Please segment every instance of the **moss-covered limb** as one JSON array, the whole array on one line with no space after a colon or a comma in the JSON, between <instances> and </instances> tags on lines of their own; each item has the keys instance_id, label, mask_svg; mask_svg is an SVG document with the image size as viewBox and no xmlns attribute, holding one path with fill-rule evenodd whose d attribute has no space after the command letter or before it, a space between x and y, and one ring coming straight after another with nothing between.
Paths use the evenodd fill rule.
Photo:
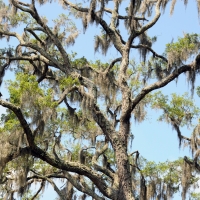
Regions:
<instances>
[{"instance_id":1,"label":"moss-covered limb","mask_svg":"<svg viewBox=\"0 0 200 200\"><path fill-rule=\"evenodd\" d=\"M123 44L122 46L121 36L116 30L112 30L108 25L105 20L104 20L100 17L97 15L97 13L92 10L91 13L93 19L102 26L102 27L109 36L111 39L116 49L122 54ZM70 6L70 7L75 9L76 10L82 12L89 13L90 9L86 8L83 8L74 4L67 0L64 0L65 4Z\"/></svg>"},{"instance_id":2,"label":"moss-covered limb","mask_svg":"<svg viewBox=\"0 0 200 200\"><path fill-rule=\"evenodd\" d=\"M41 61L49 65L53 66L55 64L47 59L46 58L46 57L39 55L35 55L27 56L23 55L21 56L15 56L9 57L10 62L11 61L24 61L22 60L27 61ZM4 60L8 59L8 57L4 56L0 56L0 59L6 59Z\"/></svg>"},{"instance_id":3,"label":"moss-covered limb","mask_svg":"<svg viewBox=\"0 0 200 200\"><path fill-rule=\"evenodd\" d=\"M69 94L69 93L78 89L77 86L73 86L70 88L65 89L63 93L61 95L59 99L59 100L56 101L58 105L62 103L65 99L67 94Z\"/></svg>"},{"instance_id":4,"label":"moss-covered limb","mask_svg":"<svg viewBox=\"0 0 200 200\"><path fill-rule=\"evenodd\" d=\"M11 36L17 38L19 41L23 43L24 42L22 36L19 34L15 32L12 32L4 30L0 28L0 34L2 35Z\"/></svg>"},{"instance_id":5,"label":"moss-covered limb","mask_svg":"<svg viewBox=\"0 0 200 200\"><path fill-rule=\"evenodd\" d=\"M118 16L119 12L118 14L119 5L119 1L118 0L114 0L113 3L114 3L114 7L112 11L112 14L110 26L114 32L116 29Z\"/></svg>"},{"instance_id":6,"label":"moss-covered limb","mask_svg":"<svg viewBox=\"0 0 200 200\"><path fill-rule=\"evenodd\" d=\"M100 108L96 105L94 105L93 110L93 114L92 112L93 118L102 130L103 132L109 140L111 143L112 145L113 141L113 138L117 135L115 130L113 126L100 110Z\"/></svg>"},{"instance_id":7,"label":"moss-covered limb","mask_svg":"<svg viewBox=\"0 0 200 200\"><path fill-rule=\"evenodd\" d=\"M42 41L34 31L33 29L29 28L25 28L24 31L27 31L33 35L36 40L40 42L40 44L45 45L44 41ZM42 29L43 31L45 30L43 29ZM38 30L37 29L37 31L38 31Z\"/></svg>"},{"instance_id":8,"label":"moss-covered limb","mask_svg":"<svg viewBox=\"0 0 200 200\"><path fill-rule=\"evenodd\" d=\"M5 101L1 99L0 100L0 105L9 109L13 111L17 117L20 123L22 128L23 128L25 135L26 133L27 138L30 148L31 148L35 145L34 142L34 137L32 132L30 128L28 123L24 117L22 112L20 108L9 102Z\"/></svg>"},{"instance_id":9,"label":"moss-covered limb","mask_svg":"<svg viewBox=\"0 0 200 200\"><path fill-rule=\"evenodd\" d=\"M193 64L189 64L191 65L185 65L179 68L180 69L175 69L171 74L164 78L160 81L158 81L148 86L144 87L138 95L133 99L132 100L132 105L131 110L133 110L136 106L146 95L152 91L163 87L172 81L176 78L181 74L188 71L194 70L193 68Z\"/></svg>"},{"instance_id":10,"label":"moss-covered limb","mask_svg":"<svg viewBox=\"0 0 200 200\"><path fill-rule=\"evenodd\" d=\"M130 49L131 45L132 45L133 39L142 34L154 25L158 20L161 14L160 11L160 6L162 2L162 0L158 0L155 7L155 15L153 19L139 30L137 31L132 31L132 32L129 37L126 43L126 48Z\"/></svg>"},{"instance_id":11,"label":"moss-covered limb","mask_svg":"<svg viewBox=\"0 0 200 200\"><path fill-rule=\"evenodd\" d=\"M158 20L161 14L160 9L160 5L161 7L162 0L158 0L155 7L155 15L153 19L151 20L153 21L151 21L140 29L138 33L138 35L142 34L143 33L153 26Z\"/></svg>"},{"instance_id":12,"label":"moss-covered limb","mask_svg":"<svg viewBox=\"0 0 200 200\"><path fill-rule=\"evenodd\" d=\"M74 72L76 73L72 73L71 75L73 78L77 78L79 80L80 84L88 88L93 86L94 85L93 81L88 78L83 76L78 73Z\"/></svg>"},{"instance_id":13,"label":"moss-covered limb","mask_svg":"<svg viewBox=\"0 0 200 200\"><path fill-rule=\"evenodd\" d=\"M65 50L58 38L56 36L50 29L42 20L38 14L37 10L35 6L35 2L33 0L32 3L29 7L30 9L24 7L20 5L20 3L14 0L12 0L12 4L17 8L18 8L23 11L26 12L30 13L31 15L37 22L45 31L46 33L51 39L57 47L62 55L64 61L63 65L60 65L57 61L57 66L59 66L62 71L69 73L70 67L71 69L70 62L68 56L68 55ZM33 45L33 44L29 46L32 48L37 45ZM41 49L42 48L38 48L34 47L36 48L36 50L40 49L39 53L40 51L41 53ZM48 57L50 58L51 56L48 56L49 55L45 53ZM56 62L55 58L54 60L53 58L54 62ZM42 51L42 52L44 55L44 51Z\"/></svg>"},{"instance_id":14,"label":"moss-covered limb","mask_svg":"<svg viewBox=\"0 0 200 200\"><path fill-rule=\"evenodd\" d=\"M83 12L87 12L90 10L88 8L84 8L72 3L73 2L71 2L67 0L63 0L64 4L73 8L77 10L78 11Z\"/></svg>"},{"instance_id":15,"label":"moss-covered limb","mask_svg":"<svg viewBox=\"0 0 200 200\"><path fill-rule=\"evenodd\" d=\"M151 47L148 46L143 44L138 44L140 45L131 45L131 48L136 48L136 49L140 48L144 48L150 51L153 55L155 57L161 58L163 60L167 63L168 63L167 57L166 59L164 56L160 55L154 51Z\"/></svg>"},{"instance_id":16,"label":"moss-covered limb","mask_svg":"<svg viewBox=\"0 0 200 200\"><path fill-rule=\"evenodd\" d=\"M65 72L64 67L63 69L63 64L60 63L54 58L49 54L42 48L37 45L34 44L30 42L26 42L28 43L21 43L21 46L28 47L33 49L40 53L41 55L52 63L51 67L52 66L53 66L58 69L59 69L64 72Z\"/></svg>"},{"instance_id":17,"label":"moss-covered limb","mask_svg":"<svg viewBox=\"0 0 200 200\"><path fill-rule=\"evenodd\" d=\"M139 21L140 20L144 21L148 21L145 17L141 17L131 16L126 16L120 15L118 12L117 14L117 18L122 20L131 19ZM104 8L104 12L105 11L108 13L112 14L113 10L112 12L112 9L106 8Z\"/></svg>"},{"instance_id":18,"label":"moss-covered limb","mask_svg":"<svg viewBox=\"0 0 200 200\"><path fill-rule=\"evenodd\" d=\"M61 200L67 200L66 197L66 195L61 192L61 191L57 186L53 180L46 176L37 174L35 175L34 175L30 177L28 177L28 180L34 179L32 180L37 179L41 179L43 180L41 184L41 187L43 182L44 184L44 181L48 181L52 186L53 188L59 196Z\"/></svg>"},{"instance_id":19,"label":"moss-covered limb","mask_svg":"<svg viewBox=\"0 0 200 200\"><path fill-rule=\"evenodd\" d=\"M76 180L79 179L77 176L72 175L69 173L65 171L63 173L65 178L67 178L68 182L69 180L71 184L80 191L86 194L87 194L95 199L100 200L105 200L103 199L105 198L101 197L95 193L96 192L91 189L83 179L82 177L81 183L81 185L79 181Z\"/></svg>"},{"instance_id":20,"label":"moss-covered limb","mask_svg":"<svg viewBox=\"0 0 200 200\"><path fill-rule=\"evenodd\" d=\"M76 162L68 162L64 163L63 161L58 158L56 159L45 151L36 146L34 142L34 137L32 132L19 107L16 106L12 104L1 99L0 100L0 105L1 105L13 111L17 117L27 137L28 142L31 150L31 154L36 157L39 158L53 166L57 168L69 171L78 173L78 174L87 176L90 179L96 184L100 191L106 195L108 195L107 194L106 190L107 186L103 180L101 179L101 175L100 175L93 170L86 166Z\"/></svg>"},{"instance_id":21,"label":"moss-covered limb","mask_svg":"<svg viewBox=\"0 0 200 200\"><path fill-rule=\"evenodd\" d=\"M104 195L108 196L107 186L105 182L104 180L103 182L102 176L90 168L78 162L63 161L57 158L56 160L53 156L52 156L38 147L36 145L33 150L32 148L31 154L36 157L46 162L52 166L56 167L56 168L71 172L74 172L80 175L83 175L89 178L98 188Z\"/></svg>"},{"instance_id":22,"label":"moss-covered limb","mask_svg":"<svg viewBox=\"0 0 200 200\"><path fill-rule=\"evenodd\" d=\"M99 156L101 156L108 148L108 143L106 143L100 150L96 150L96 151L93 157L92 158L92 164L94 168L98 171L103 173L107 176L111 178L113 180L114 180L114 176L112 172L104 166L103 167L99 165L98 164L98 160Z\"/></svg>"},{"instance_id":23,"label":"moss-covered limb","mask_svg":"<svg viewBox=\"0 0 200 200\"><path fill-rule=\"evenodd\" d=\"M40 173L33 172L36 173L32 176L30 176L26 179L28 180L37 179L42 179L46 181L52 180L52 178L54 179L58 178L59 179L67 179L73 186L74 187L81 192L86 194L98 200L102 200L105 199L101 197L95 193L83 179L83 177L80 183L79 178L80 180L80 175L73 175L66 171L60 171L59 173L43 175L38 174Z\"/></svg>"},{"instance_id":24,"label":"moss-covered limb","mask_svg":"<svg viewBox=\"0 0 200 200\"><path fill-rule=\"evenodd\" d=\"M68 180L74 187L83 193L84 193L98 200L103 200L105 199L101 197L95 193L91 187L89 187L89 185L85 182L83 178L78 175L78 176L70 174L69 172L65 171L63 171L62 174L56 175L48 175L48 178L62 178L62 179L64 178ZM81 182L78 180L81 179Z\"/></svg>"},{"instance_id":25,"label":"moss-covered limb","mask_svg":"<svg viewBox=\"0 0 200 200\"><path fill-rule=\"evenodd\" d=\"M109 73L109 71L113 68L116 63L121 61L122 59L122 57L120 57L115 59L114 59L104 71L105 74Z\"/></svg>"}]
</instances>

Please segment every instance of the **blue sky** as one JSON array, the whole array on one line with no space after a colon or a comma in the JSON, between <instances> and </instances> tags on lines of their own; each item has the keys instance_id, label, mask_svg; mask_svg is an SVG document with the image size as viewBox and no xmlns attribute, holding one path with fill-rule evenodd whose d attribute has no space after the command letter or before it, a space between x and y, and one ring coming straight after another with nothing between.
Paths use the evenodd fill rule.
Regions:
<instances>
[{"instance_id":1,"label":"blue sky","mask_svg":"<svg viewBox=\"0 0 200 200\"><path fill-rule=\"evenodd\" d=\"M138 150L142 156L149 160L158 162L162 162L168 159L170 160L174 160L185 155L190 155L188 150L179 149L177 136L175 131L173 131L170 125L156 121L160 114L160 112L153 111L148 114L148 118L145 122L138 124L132 121L131 131L135 137L132 147L132 151ZM154 27L149 32L151 36L157 36L157 41L153 47L157 53L162 54L164 51L166 43L170 43L172 39L176 40L178 36L182 37L184 33L199 33L200 29L196 2L193 0L189 1L187 8L184 7L183 2L179 0L175 7L174 14L170 17L169 10L169 6ZM87 30L85 34L79 36L74 46L67 50L68 54L72 50L78 53L78 57L85 56L89 60L94 60L99 59L107 61L120 56L117 52L112 49L108 52L106 56L104 57L97 53L95 54L93 50L94 48L94 35L99 33L99 29L94 25ZM165 94L169 94L173 92L181 94L189 90L188 84L183 74L179 79L177 84L174 82L169 84L162 90ZM41 14L49 17L47 18L53 18L61 12L60 7L55 4L53 6L43 7L39 9ZM42 199L55 199L55 193L50 185L49 188L44 194ZM192 130L183 129L183 133L188 136L191 134ZM199 99L195 94L194 98L198 106L200 106ZM138 54L132 51L131 57L138 57ZM78 29L82 30L81 22L77 22ZM196 82L200 86L199 76ZM9 79L12 75L9 75L5 78ZM1 45L5 45L5 42L0 42ZM128 0L124 0L125 4L129 2ZM178 195L175 199L181 199ZM3 111L2 106L0 110ZM4 91L4 88L0 88Z\"/></svg>"}]
</instances>

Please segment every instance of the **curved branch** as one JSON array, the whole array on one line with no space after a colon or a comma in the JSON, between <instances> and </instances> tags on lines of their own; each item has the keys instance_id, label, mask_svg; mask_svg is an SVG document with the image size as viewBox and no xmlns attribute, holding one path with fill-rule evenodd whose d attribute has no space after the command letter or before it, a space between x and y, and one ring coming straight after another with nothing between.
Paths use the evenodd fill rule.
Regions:
<instances>
[{"instance_id":1,"label":"curved branch","mask_svg":"<svg viewBox=\"0 0 200 200\"><path fill-rule=\"evenodd\" d=\"M172 81L176 78L181 74L185 72L193 70L193 64L189 64L191 65L185 65L179 68L180 69L175 69L172 73L165 78L164 78L160 81L154 83L148 86L144 87L138 95L132 100L132 104L130 112L134 109L139 102L149 93L152 91L163 87Z\"/></svg>"},{"instance_id":2,"label":"curved branch","mask_svg":"<svg viewBox=\"0 0 200 200\"><path fill-rule=\"evenodd\" d=\"M198 163L193 160L188 159L186 155L184 158L184 161L188 163L189 165L194 166L200 173L200 165Z\"/></svg>"},{"instance_id":3,"label":"curved branch","mask_svg":"<svg viewBox=\"0 0 200 200\"><path fill-rule=\"evenodd\" d=\"M182 135L180 130L179 125L181 123L176 122L178 121L173 118L171 116L170 119L172 123L172 124L177 132L177 133L179 140L179 148L181 145L182 139L188 140L190 143L191 139L186 137Z\"/></svg>"},{"instance_id":4,"label":"curved branch","mask_svg":"<svg viewBox=\"0 0 200 200\"><path fill-rule=\"evenodd\" d=\"M90 168L82 164L77 162L73 162L67 161L64 162L58 158L56 159L52 156L38 147L36 146L31 150L31 154L36 157L41 159L49 164L51 164L50 165L63 170L77 173L81 175L83 175L91 179L98 188L105 196L109 196L108 190L106 183L102 180L102 176Z\"/></svg>"},{"instance_id":5,"label":"curved branch","mask_svg":"<svg viewBox=\"0 0 200 200\"><path fill-rule=\"evenodd\" d=\"M43 180L41 183L41 184L38 190L35 194L31 199L32 200L34 200L38 195L40 193L44 186L45 181Z\"/></svg>"},{"instance_id":6,"label":"curved branch","mask_svg":"<svg viewBox=\"0 0 200 200\"><path fill-rule=\"evenodd\" d=\"M27 31L32 34L35 38L37 40L42 44L44 45L44 43L33 30L34 29L28 28L23 29L26 31Z\"/></svg>"},{"instance_id":7,"label":"curved branch","mask_svg":"<svg viewBox=\"0 0 200 200\"><path fill-rule=\"evenodd\" d=\"M77 86L72 86L74 87L68 88L62 93L62 94L59 100L57 100L57 104L61 104L64 100L67 94L68 94L73 91L78 89Z\"/></svg>"},{"instance_id":8,"label":"curved branch","mask_svg":"<svg viewBox=\"0 0 200 200\"><path fill-rule=\"evenodd\" d=\"M77 181L77 177L76 177L65 171L63 172L65 179L66 177L68 181L76 188L80 191L87 194L97 200L103 200L105 199L101 197L94 193L96 192L92 191L92 189L90 189L86 183L82 180L81 183L81 185L79 181Z\"/></svg>"},{"instance_id":9,"label":"curved branch","mask_svg":"<svg viewBox=\"0 0 200 200\"><path fill-rule=\"evenodd\" d=\"M108 148L108 143L107 143L98 151L97 149L93 157L92 158L92 164L97 171L99 171L103 173L109 177L113 180L114 180L114 175L111 171L104 167L99 166L97 163L98 163L97 161L100 155L102 155Z\"/></svg>"},{"instance_id":10,"label":"curved branch","mask_svg":"<svg viewBox=\"0 0 200 200\"><path fill-rule=\"evenodd\" d=\"M17 117L27 137L28 142L30 147L30 154L34 156L41 159L46 162L52 166L56 167L56 168L64 170L78 173L78 174L87 176L88 178L92 180L99 189L104 195L109 196L106 183L102 180L102 176L90 168L84 165L77 162L64 162L58 158L56 158L56 159L45 151L38 147L34 142L34 137L32 132L27 122L22 113L20 108L12 104L1 99L0 100L0 105L9 109L13 111Z\"/></svg>"},{"instance_id":11,"label":"curved branch","mask_svg":"<svg viewBox=\"0 0 200 200\"><path fill-rule=\"evenodd\" d=\"M35 146L34 142L34 138L31 130L28 124L28 123L24 117L20 108L21 107L16 106L13 104L9 102L5 101L1 99L0 100L0 105L9 109L12 110L17 117L27 137L28 142L30 147L31 148Z\"/></svg>"},{"instance_id":12,"label":"curved branch","mask_svg":"<svg viewBox=\"0 0 200 200\"><path fill-rule=\"evenodd\" d=\"M158 0L155 7L155 16L152 21L147 24L143 27L141 29L138 33L138 35L142 34L143 33L154 25L158 20L161 14L160 11L160 7L162 0Z\"/></svg>"},{"instance_id":13,"label":"curved branch","mask_svg":"<svg viewBox=\"0 0 200 200\"><path fill-rule=\"evenodd\" d=\"M108 67L108 68L105 69L104 73L107 74L113 67L116 63L122 60L122 57L121 57L114 59L110 64Z\"/></svg>"},{"instance_id":14,"label":"curved branch","mask_svg":"<svg viewBox=\"0 0 200 200\"><path fill-rule=\"evenodd\" d=\"M150 51L151 53L152 51L153 56L156 57L163 59L167 64L168 62L168 60L163 56L158 54L150 47L146 45L140 44L138 45L131 45L131 48L144 48Z\"/></svg>"},{"instance_id":15,"label":"curved branch","mask_svg":"<svg viewBox=\"0 0 200 200\"><path fill-rule=\"evenodd\" d=\"M144 26L138 31L132 31L132 32L128 39L126 44L127 48L131 48L130 47L132 43L134 38L140 35L153 26L158 20L161 14L160 11L160 7L162 0L158 0L155 8L155 14L156 12L155 16L152 21L147 24Z\"/></svg>"},{"instance_id":16,"label":"curved branch","mask_svg":"<svg viewBox=\"0 0 200 200\"><path fill-rule=\"evenodd\" d=\"M36 179L34 178L38 179L42 179L43 180L42 183L44 183L44 180L49 182L57 193L61 199L62 200L67 200L65 197L64 193L63 195L62 193L54 182L54 181L47 177L42 175L36 174L38 175L35 175L31 177L28 178L31 179ZM41 185L42 187L42 184Z\"/></svg>"},{"instance_id":17,"label":"curved branch","mask_svg":"<svg viewBox=\"0 0 200 200\"><path fill-rule=\"evenodd\" d=\"M142 17L127 16L124 16L117 14L118 19L126 20L127 19L133 19L139 21L139 20L148 21L146 18ZM112 10L108 8L104 8L104 12L105 11L108 13L112 14Z\"/></svg>"},{"instance_id":18,"label":"curved branch","mask_svg":"<svg viewBox=\"0 0 200 200\"><path fill-rule=\"evenodd\" d=\"M104 20L100 17L93 11L92 12L92 17L95 21L101 25L107 34L108 34L112 41L116 49L122 54L123 48L122 42L121 40L121 36L116 30L112 30L108 25L105 20ZM89 10L88 8L83 8L76 5L72 3L67 0L63 0L66 5L68 5L78 11L83 12L87 12L88 14Z\"/></svg>"}]
</instances>

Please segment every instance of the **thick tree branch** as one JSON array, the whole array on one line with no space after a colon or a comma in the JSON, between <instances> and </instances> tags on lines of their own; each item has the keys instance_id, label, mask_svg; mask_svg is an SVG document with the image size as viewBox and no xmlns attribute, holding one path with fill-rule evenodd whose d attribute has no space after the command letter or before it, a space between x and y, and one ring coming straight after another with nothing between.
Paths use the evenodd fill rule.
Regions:
<instances>
[{"instance_id":1,"label":"thick tree branch","mask_svg":"<svg viewBox=\"0 0 200 200\"><path fill-rule=\"evenodd\" d=\"M73 175L66 171L62 171L62 172L58 174L54 174L46 175L47 178L53 178L66 179L77 189L82 192L87 194L92 197L98 200L104 200L104 198L100 197L93 191L92 190L85 182L82 178L82 181L81 182L79 181L80 177L80 175L76 176L77 175ZM28 178L31 179L35 177L36 176L33 176L31 177Z\"/></svg>"},{"instance_id":2,"label":"thick tree branch","mask_svg":"<svg viewBox=\"0 0 200 200\"><path fill-rule=\"evenodd\" d=\"M141 91L132 101L132 105L131 110L133 110L136 106L146 95L152 91L163 87L172 81L176 78L181 74L185 72L193 70L193 65L191 64L189 65L185 65L179 68L180 69L175 69L172 73L165 78L164 78L160 81L154 83L148 86L144 87Z\"/></svg>"},{"instance_id":3,"label":"thick tree branch","mask_svg":"<svg viewBox=\"0 0 200 200\"><path fill-rule=\"evenodd\" d=\"M93 181L94 183L98 188L105 196L109 196L110 195L108 191L109 191L106 184L102 179L102 176L93 170L86 166L82 164L77 162L73 162L67 161L64 162L58 158L56 159L45 151L36 146L31 150L31 154L36 157L41 159L46 162L52 166L57 167L55 168L61 169L67 171L74 172L87 177Z\"/></svg>"},{"instance_id":4,"label":"thick tree branch","mask_svg":"<svg viewBox=\"0 0 200 200\"><path fill-rule=\"evenodd\" d=\"M54 66L54 63L45 58L45 57L41 55L37 55L25 56L21 55L23 56L15 56L9 57L10 62L11 61L18 61L22 60L33 61L42 61L47 64L51 66ZM8 57L4 56L0 56L0 59L6 59L4 60L8 59Z\"/></svg>"},{"instance_id":5,"label":"thick tree branch","mask_svg":"<svg viewBox=\"0 0 200 200\"><path fill-rule=\"evenodd\" d=\"M78 89L77 86L72 86L74 87L68 88L65 90L64 91L59 99L58 101L57 99L57 103L58 105L62 103L66 97L66 95L73 91Z\"/></svg>"},{"instance_id":6,"label":"thick tree branch","mask_svg":"<svg viewBox=\"0 0 200 200\"><path fill-rule=\"evenodd\" d=\"M1 99L0 100L0 105L9 109L12 110L17 117L27 137L27 138L30 148L34 147L35 143L34 145L34 138L31 130L27 122L22 113L21 109L19 107L12 104L8 102Z\"/></svg>"}]
</instances>

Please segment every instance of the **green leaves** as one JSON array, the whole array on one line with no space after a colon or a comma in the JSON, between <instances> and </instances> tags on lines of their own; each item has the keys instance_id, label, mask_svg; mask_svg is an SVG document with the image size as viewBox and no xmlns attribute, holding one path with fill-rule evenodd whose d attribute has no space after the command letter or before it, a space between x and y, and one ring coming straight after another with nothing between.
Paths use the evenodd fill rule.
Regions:
<instances>
[{"instance_id":1,"label":"green leaves","mask_svg":"<svg viewBox=\"0 0 200 200\"><path fill-rule=\"evenodd\" d=\"M10 102L16 104L14 105L19 105L21 104L23 100L22 96L26 93L30 97L34 96L36 94L42 95L42 91L38 86L38 84L36 80L36 77L32 75L33 76L27 75L29 74L18 73L16 76L16 81L8 81L8 88L10 95Z\"/></svg>"},{"instance_id":2,"label":"green leaves","mask_svg":"<svg viewBox=\"0 0 200 200\"><path fill-rule=\"evenodd\" d=\"M166 44L166 51L167 53L173 51L175 51L180 53L184 50L182 49L189 50L194 50L196 45L199 41L199 35L197 34L184 34L186 35L182 38L179 37L177 42L174 43Z\"/></svg>"},{"instance_id":3,"label":"green leaves","mask_svg":"<svg viewBox=\"0 0 200 200\"><path fill-rule=\"evenodd\" d=\"M160 91L155 93L152 96L152 102L151 104L152 108L158 109L162 109L164 112L159 119L159 120L163 121L164 120L174 120L178 122L181 126L188 125L190 125L193 118L198 117L200 110L195 104L193 100L192 101L188 94L189 93L186 93L181 96L178 95L174 93L171 94L171 99L169 99L169 97L165 95L163 95Z\"/></svg>"},{"instance_id":4,"label":"green leaves","mask_svg":"<svg viewBox=\"0 0 200 200\"><path fill-rule=\"evenodd\" d=\"M43 88L39 87L39 85L36 79L36 76L27 74L25 73L18 73L16 76L16 81L8 81L8 88L10 95L10 102L14 104L19 106L26 105L27 102L32 103L32 106L35 106L41 109L45 106L50 107L55 107L57 103L53 101L52 96L53 90L50 88L46 90Z\"/></svg>"},{"instance_id":5,"label":"green leaves","mask_svg":"<svg viewBox=\"0 0 200 200\"><path fill-rule=\"evenodd\" d=\"M200 40L200 36L197 34L185 34L183 38L181 38L179 37L177 42L173 43L170 43L166 44L166 51L168 59L170 65L176 64L179 65L182 61L186 61L191 56L199 51L198 50L198 49L200 45L199 40Z\"/></svg>"},{"instance_id":6,"label":"green leaves","mask_svg":"<svg viewBox=\"0 0 200 200\"><path fill-rule=\"evenodd\" d=\"M179 167L182 165L183 161L182 159L178 159L180 160L173 161L169 161L157 163L150 161L146 162L144 167L142 171L141 172L144 176L150 178L150 180L155 178L160 180L161 181L166 184L173 183L173 185L175 185L179 183L182 175L180 172Z\"/></svg>"},{"instance_id":7,"label":"green leaves","mask_svg":"<svg viewBox=\"0 0 200 200\"><path fill-rule=\"evenodd\" d=\"M73 78L70 76L66 78L64 77L59 80L60 84L59 86L61 90L64 89L69 88L67 87L71 87L75 85L79 85L79 81L78 78Z\"/></svg>"}]
</instances>

